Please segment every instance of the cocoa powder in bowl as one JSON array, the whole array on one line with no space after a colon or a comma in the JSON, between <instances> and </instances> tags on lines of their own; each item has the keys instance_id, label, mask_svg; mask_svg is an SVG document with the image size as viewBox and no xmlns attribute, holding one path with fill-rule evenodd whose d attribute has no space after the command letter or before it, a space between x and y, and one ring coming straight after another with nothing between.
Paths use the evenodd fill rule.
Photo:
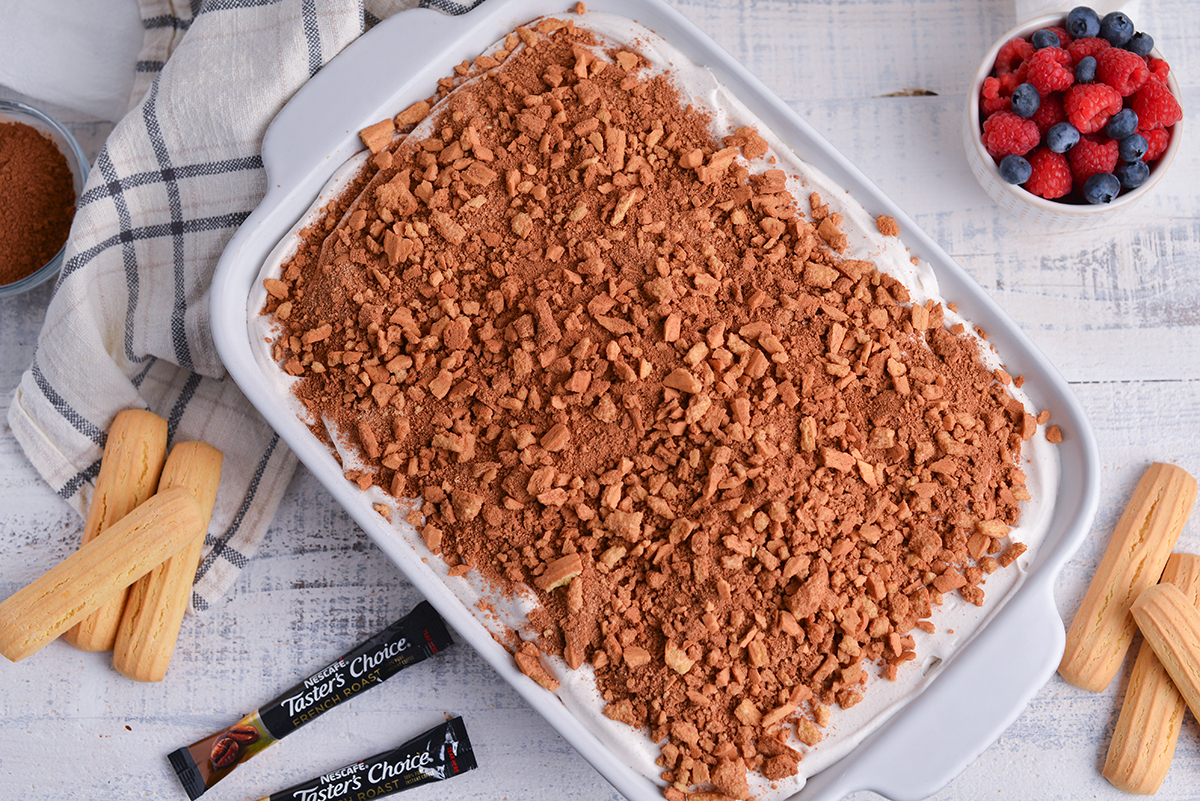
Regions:
<instances>
[{"instance_id":1,"label":"cocoa powder in bowl","mask_svg":"<svg viewBox=\"0 0 1200 801\"><path fill-rule=\"evenodd\" d=\"M76 197L71 170L64 155L51 140L31 126L21 122L0 122L0 185L5 189L0 195L0 285L13 283L35 272L49 262L65 243L74 214Z\"/></svg>"},{"instance_id":2,"label":"cocoa powder in bowl","mask_svg":"<svg viewBox=\"0 0 1200 801\"><path fill-rule=\"evenodd\" d=\"M904 286L869 262L847 258L840 219L814 194L797 202L756 130L743 127L718 142L704 113L681 103L668 75L650 75L636 51L597 52L592 34L568 22L542 19L440 84L434 117L411 135L388 139L429 112L427 102L363 133L374 154L366 170L310 230L280 276L265 281L278 331L273 352L315 420L330 420L367 466L346 471L348 480L425 502L413 518L427 546L459 575L475 574L495 587L528 586L541 602L529 618L537 637L509 642L519 668L550 690L559 684L543 654L558 655L572 669L590 662L609 717L645 731L657 744L668 799L699 785L744 799L749 769L771 780L795 774L804 749L819 742L833 706L848 708L862 700L870 662L891 677L915 656L913 636L949 592L981 604L985 577L1022 552L1007 536L1028 493L1016 459L1038 423L1006 390L1007 375L982 366L976 341L944 323L940 304L913 305Z\"/></svg>"}]
</instances>

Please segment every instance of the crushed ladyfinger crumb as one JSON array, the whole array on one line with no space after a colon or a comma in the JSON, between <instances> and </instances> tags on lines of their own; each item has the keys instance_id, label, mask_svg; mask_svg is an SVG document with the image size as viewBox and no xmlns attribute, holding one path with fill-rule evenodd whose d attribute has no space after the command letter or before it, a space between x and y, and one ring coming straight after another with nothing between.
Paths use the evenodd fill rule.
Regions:
<instances>
[{"instance_id":1,"label":"crushed ladyfinger crumb","mask_svg":"<svg viewBox=\"0 0 1200 801\"><path fill-rule=\"evenodd\" d=\"M896 221L893 217L886 215L881 215L876 218L876 225L879 233L885 236L890 236L895 237L900 235L900 228Z\"/></svg>"},{"instance_id":2,"label":"crushed ladyfinger crumb","mask_svg":"<svg viewBox=\"0 0 1200 801\"><path fill-rule=\"evenodd\" d=\"M458 575L473 574L499 588L527 585L542 603L529 617L536 633L515 650L519 668L547 689L558 686L548 654L574 668L590 662L609 717L645 731L660 744L668 798L694 786L745 799L748 769L773 780L794 774L803 751L819 742L834 705L846 709L862 700L871 664L890 677L916 657L913 638L948 592L982 604L984 577L1021 553L1008 534L1028 493L1016 460L1037 422L980 361L976 341L944 326L942 305L913 305L904 286L869 263L846 257L841 217L814 193L801 211L783 170L750 166L767 153L764 140L750 127L717 141L706 114L681 101L667 74L649 75L638 52L597 47L591 33L569 21L545 19L518 29L495 51L439 83L436 108L424 102L396 115L396 128L420 127L382 147L346 193L330 205L270 289L267 306L279 327L273 353L315 419L330 419L360 452L366 466L346 473L348 480L423 501L420 514L409 514L427 546Z\"/></svg>"},{"instance_id":3,"label":"crushed ladyfinger crumb","mask_svg":"<svg viewBox=\"0 0 1200 801\"><path fill-rule=\"evenodd\" d=\"M395 129L395 125L392 119L388 118L372 125L360 131L360 137L365 146L375 155L386 147L391 142Z\"/></svg>"}]
</instances>

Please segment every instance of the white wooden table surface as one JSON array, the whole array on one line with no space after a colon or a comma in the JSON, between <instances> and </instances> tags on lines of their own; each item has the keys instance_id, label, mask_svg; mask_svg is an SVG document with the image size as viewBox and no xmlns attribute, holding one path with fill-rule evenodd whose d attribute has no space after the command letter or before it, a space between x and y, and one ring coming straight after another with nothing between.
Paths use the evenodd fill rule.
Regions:
<instances>
[{"instance_id":1,"label":"white wooden table surface","mask_svg":"<svg viewBox=\"0 0 1200 801\"><path fill-rule=\"evenodd\" d=\"M1158 191L1113 227L1070 233L1025 229L986 196L967 171L960 134L965 89L983 51L1014 22L1011 0L816 0L812 2L681 0L678 7L805 117L882 188L985 287L1055 363L1088 411L1098 437L1103 467L1101 504L1094 531L1056 584L1059 609L1070 619L1121 509L1147 462L1165 459L1200 475L1200 161L1195 157L1194 130ZM227 724L410 609L421 598L304 469L300 470L259 553L227 596L202 617L188 617L166 682L137 685L112 670L108 655L80 652L58 642L15 666L0 659L0 798L47 799L183 798L165 754ZM617 794L466 646L458 646L321 718L236 772L205 798L256 798L399 743L453 712L465 716L482 768L445 784L413 790L411 799L618 799ZM1100 695L1081 691L1054 677L1012 727L936 799L1115 799L1123 796L1098 775L1125 687L1121 679ZM83 524L32 470L6 426L0 425L0 597L6 597L74 550ZM1138 27L1152 33L1183 84L1186 123L1196 125L1200 5L1190 0L1143 0ZM50 287L0 302L0 414L31 359ZM1189 713L1161 799L1193 799L1200 795L1200 731ZM93 158L110 127L64 112ZM1179 549L1200 552L1200 513L1187 524ZM929 89L935 96L889 97L905 89Z\"/></svg>"}]
</instances>

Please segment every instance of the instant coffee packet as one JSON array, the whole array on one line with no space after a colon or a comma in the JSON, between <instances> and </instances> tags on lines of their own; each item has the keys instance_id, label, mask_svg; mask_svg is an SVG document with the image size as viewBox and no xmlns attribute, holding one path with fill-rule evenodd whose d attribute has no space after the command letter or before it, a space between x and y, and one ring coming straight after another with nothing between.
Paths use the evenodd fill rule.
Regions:
<instances>
[{"instance_id":1,"label":"instant coffee packet","mask_svg":"<svg viewBox=\"0 0 1200 801\"><path fill-rule=\"evenodd\" d=\"M238 766L268 746L346 700L383 682L399 671L438 653L453 644L444 622L428 602L422 602L406 616L258 709L225 729L169 754L168 758L190 799L194 801Z\"/></svg>"},{"instance_id":2,"label":"instant coffee packet","mask_svg":"<svg viewBox=\"0 0 1200 801\"><path fill-rule=\"evenodd\" d=\"M409 789L419 785L448 779L478 767L462 718L457 717L430 730L394 749L343 767L271 795L258 801L295 801L299 799L320 799L324 801L365 801Z\"/></svg>"}]
</instances>

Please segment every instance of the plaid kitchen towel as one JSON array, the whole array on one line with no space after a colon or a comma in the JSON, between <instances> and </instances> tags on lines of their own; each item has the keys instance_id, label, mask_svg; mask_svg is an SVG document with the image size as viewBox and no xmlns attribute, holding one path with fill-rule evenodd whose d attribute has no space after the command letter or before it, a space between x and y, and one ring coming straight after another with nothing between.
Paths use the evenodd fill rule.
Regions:
<instances>
[{"instance_id":1,"label":"plaid kitchen towel","mask_svg":"<svg viewBox=\"0 0 1200 801\"><path fill-rule=\"evenodd\" d=\"M119 410L144 407L168 419L170 443L203 439L225 455L219 493L192 596L191 611L203 611L224 593L257 549L294 471L296 459L227 377L212 341L208 304L210 279L223 248L265 193L265 176L260 156L261 136L276 113L305 81L379 18L417 3L412 0L229 0L141 0L145 45L137 70L132 108L112 132L86 183L31 367L22 375L7 420L25 453L51 486L83 516L89 504L109 425ZM429 0L425 4L449 13L466 11L474 4Z\"/></svg>"}]
</instances>

